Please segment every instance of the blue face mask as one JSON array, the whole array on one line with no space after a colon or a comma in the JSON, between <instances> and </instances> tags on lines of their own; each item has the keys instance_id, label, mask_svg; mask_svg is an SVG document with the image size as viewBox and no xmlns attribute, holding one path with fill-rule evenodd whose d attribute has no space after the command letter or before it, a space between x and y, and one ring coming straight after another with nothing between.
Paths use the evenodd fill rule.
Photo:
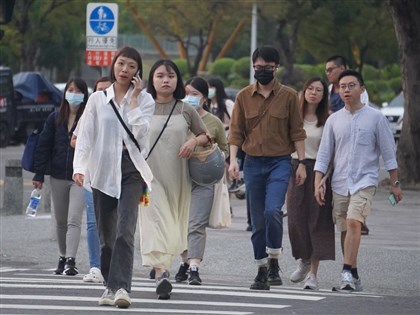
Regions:
<instances>
[{"instance_id":1,"label":"blue face mask","mask_svg":"<svg viewBox=\"0 0 420 315\"><path fill-rule=\"evenodd\" d=\"M65 94L65 98L71 107L72 106L77 106L83 103L84 98L84 94L82 93L78 93L66 92Z\"/></svg>"},{"instance_id":2,"label":"blue face mask","mask_svg":"<svg viewBox=\"0 0 420 315\"><path fill-rule=\"evenodd\" d=\"M183 103L184 102L196 108L200 107L200 105L201 97L198 96L188 95L183 99Z\"/></svg>"}]
</instances>

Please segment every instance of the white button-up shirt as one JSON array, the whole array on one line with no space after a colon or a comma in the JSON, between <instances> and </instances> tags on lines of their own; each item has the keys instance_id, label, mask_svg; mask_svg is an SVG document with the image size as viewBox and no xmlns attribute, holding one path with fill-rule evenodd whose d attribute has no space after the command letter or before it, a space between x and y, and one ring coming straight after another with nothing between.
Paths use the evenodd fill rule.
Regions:
<instances>
[{"instance_id":1,"label":"white button-up shirt","mask_svg":"<svg viewBox=\"0 0 420 315\"><path fill-rule=\"evenodd\" d=\"M365 105L353 114L348 111L345 107L330 116L325 125L314 169L325 174L328 168L330 161L334 155L334 167L332 179L332 190L341 195L353 194L359 190L371 186L377 186L379 179L379 155L383 158L385 167L388 171L397 168L396 151L394 139L386 117L379 111L369 106Z\"/></svg>"},{"instance_id":2,"label":"white button-up shirt","mask_svg":"<svg viewBox=\"0 0 420 315\"><path fill-rule=\"evenodd\" d=\"M90 96L81 120L78 132L73 164L74 174L79 173L85 176L84 183L112 197L119 198L121 193L121 157L124 143L132 161L146 183L150 188L153 175L145 159L149 150L149 133L151 121L155 106L155 102L150 94L143 90L139 95L137 100L139 105L136 109L131 109L130 101L133 88L129 89L121 102L116 104L113 84L106 90L106 95L101 91L96 92ZM120 115L136 139L141 149L141 153L129 137L109 102L112 98Z\"/></svg>"}]
</instances>

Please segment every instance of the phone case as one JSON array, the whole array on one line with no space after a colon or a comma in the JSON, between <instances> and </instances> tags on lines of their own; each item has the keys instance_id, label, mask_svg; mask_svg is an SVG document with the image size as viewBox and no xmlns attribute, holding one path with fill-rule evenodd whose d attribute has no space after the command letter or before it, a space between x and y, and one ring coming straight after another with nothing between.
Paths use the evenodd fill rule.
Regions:
<instances>
[{"instance_id":1,"label":"phone case","mask_svg":"<svg viewBox=\"0 0 420 315\"><path fill-rule=\"evenodd\" d=\"M390 194L388 199L389 199L390 204L393 206L395 206L397 202L396 201L395 196L392 194Z\"/></svg>"}]
</instances>

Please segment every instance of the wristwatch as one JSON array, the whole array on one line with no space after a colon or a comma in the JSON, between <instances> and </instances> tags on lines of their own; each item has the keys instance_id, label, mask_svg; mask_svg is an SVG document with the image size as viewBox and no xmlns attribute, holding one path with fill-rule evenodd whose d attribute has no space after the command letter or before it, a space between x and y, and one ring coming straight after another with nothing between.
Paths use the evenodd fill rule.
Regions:
<instances>
[{"instance_id":1,"label":"wristwatch","mask_svg":"<svg viewBox=\"0 0 420 315\"><path fill-rule=\"evenodd\" d=\"M306 159L301 159L303 160L299 160L299 164L302 164L306 166Z\"/></svg>"},{"instance_id":2,"label":"wristwatch","mask_svg":"<svg viewBox=\"0 0 420 315\"><path fill-rule=\"evenodd\" d=\"M394 187L399 187L400 185L400 181L396 180L392 185Z\"/></svg>"}]
</instances>

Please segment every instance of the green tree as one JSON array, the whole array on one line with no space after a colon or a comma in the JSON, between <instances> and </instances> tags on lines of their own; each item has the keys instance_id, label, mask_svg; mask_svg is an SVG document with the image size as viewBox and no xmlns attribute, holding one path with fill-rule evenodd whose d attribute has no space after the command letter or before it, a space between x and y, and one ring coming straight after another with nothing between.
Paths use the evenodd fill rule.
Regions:
<instances>
[{"instance_id":1,"label":"green tree","mask_svg":"<svg viewBox=\"0 0 420 315\"><path fill-rule=\"evenodd\" d=\"M130 9L135 19L139 21L145 33L149 33L149 38L153 36L163 36L172 41L178 43L179 57L187 60L188 71L192 77L200 71L204 71L209 60L214 45L217 41L219 48L228 37L230 33L240 21L243 16L242 11L248 9L249 13L250 2L230 1L213 0L207 1L194 1L186 0L168 1L164 0L146 1L134 1L126 0L122 2ZM161 58L165 52L160 50Z\"/></svg>"}]
</instances>

